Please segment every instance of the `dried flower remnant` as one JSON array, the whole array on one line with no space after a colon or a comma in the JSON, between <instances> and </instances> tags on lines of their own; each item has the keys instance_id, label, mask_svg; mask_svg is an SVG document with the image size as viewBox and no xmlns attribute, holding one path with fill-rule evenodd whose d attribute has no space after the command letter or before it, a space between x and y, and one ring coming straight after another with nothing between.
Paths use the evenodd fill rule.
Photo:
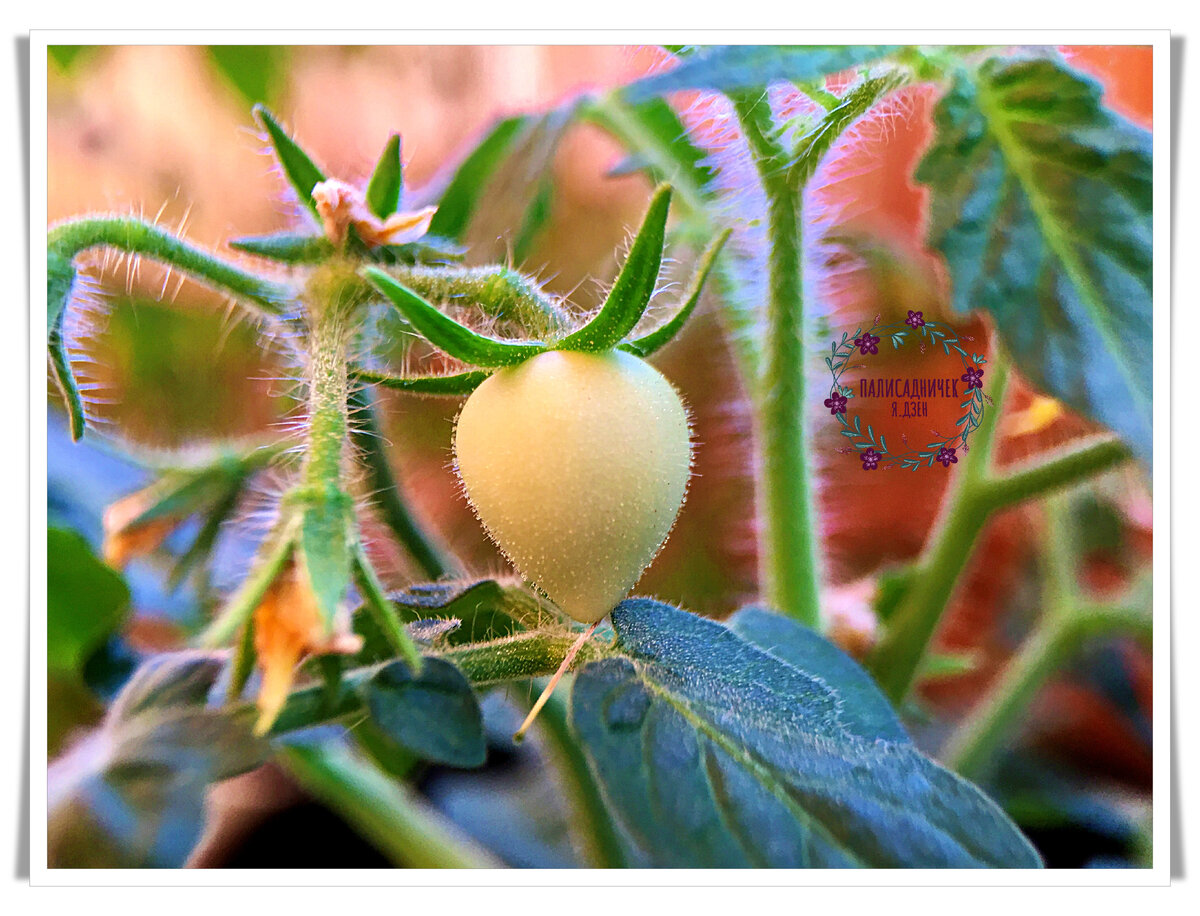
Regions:
<instances>
[{"instance_id":1,"label":"dried flower remnant","mask_svg":"<svg viewBox=\"0 0 1200 916\"><path fill-rule=\"evenodd\" d=\"M410 212L396 212L384 219L378 218L369 208L361 190L336 179L329 179L315 185L312 190L312 196L323 223L326 235L333 244L339 246L345 242L351 226L366 245L373 247L405 244L418 240L426 234L437 208L433 206Z\"/></svg>"},{"instance_id":2,"label":"dried flower remnant","mask_svg":"<svg viewBox=\"0 0 1200 916\"><path fill-rule=\"evenodd\" d=\"M254 729L256 736L265 734L276 719L291 689L299 662L309 654L353 654L361 649L361 637L343 630L326 633L315 595L304 571L293 559L272 584L253 615L254 647L262 673L262 681L257 700L259 718Z\"/></svg>"},{"instance_id":3,"label":"dried flower remnant","mask_svg":"<svg viewBox=\"0 0 1200 916\"><path fill-rule=\"evenodd\" d=\"M142 490L123 497L110 505L106 510L103 517L104 540L102 549L105 562L116 569L124 569L132 560L149 554L158 548L180 523L176 516L160 515L143 519L154 506L155 496L150 490Z\"/></svg>"}]
</instances>

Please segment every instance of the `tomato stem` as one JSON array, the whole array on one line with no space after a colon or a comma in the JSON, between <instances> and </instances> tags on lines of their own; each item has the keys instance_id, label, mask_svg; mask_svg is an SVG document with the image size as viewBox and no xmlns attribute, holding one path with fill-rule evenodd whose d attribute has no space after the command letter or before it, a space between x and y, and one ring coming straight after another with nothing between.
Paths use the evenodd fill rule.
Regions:
<instances>
[{"instance_id":1,"label":"tomato stem","mask_svg":"<svg viewBox=\"0 0 1200 916\"><path fill-rule=\"evenodd\" d=\"M788 182L788 156L775 135L775 127L765 92L735 95L734 105L768 200L769 273L766 347L760 382L755 386L762 457L758 495L765 529L761 572L766 599L772 607L812 628L820 624L820 577L812 464L808 450L805 369L805 323L803 289L802 209L803 187Z\"/></svg>"}]
</instances>

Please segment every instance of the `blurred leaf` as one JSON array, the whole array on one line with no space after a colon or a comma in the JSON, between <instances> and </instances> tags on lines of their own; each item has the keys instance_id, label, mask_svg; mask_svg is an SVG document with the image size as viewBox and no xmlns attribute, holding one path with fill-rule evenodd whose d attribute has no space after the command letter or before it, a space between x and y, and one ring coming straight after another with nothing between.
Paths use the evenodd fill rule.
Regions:
<instances>
[{"instance_id":1,"label":"blurred leaf","mask_svg":"<svg viewBox=\"0 0 1200 916\"><path fill-rule=\"evenodd\" d=\"M364 687L365 700L373 722L391 740L416 756L435 762L458 767L476 767L482 765L486 757L486 746L478 701L462 673L451 663L435 658L426 658L419 674L415 676L405 662L393 662L378 672Z\"/></svg>"},{"instance_id":2,"label":"blurred leaf","mask_svg":"<svg viewBox=\"0 0 1200 916\"><path fill-rule=\"evenodd\" d=\"M312 195L313 188L319 183L325 181L326 177L305 151L289 136L266 107L260 104L254 107L253 111L267 133L285 177L296 193L298 199L315 217L318 224L322 222Z\"/></svg>"},{"instance_id":3,"label":"blurred leaf","mask_svg":"<svg viewBox=\"0 0 1200 916\"><path fill-rule=\"evenodd\" d=\"M724 92L756 88L783 81L808 81L856 67L888 55L899 46L808 46L718 45L702 47L686 57L673 69L638 79L624 90L628 99L638 101L677 90L704 89Z\"/></svg>"},{"instance_id":4,"label":"blurred leaf","mask_svg":"<svg viewBox=\"0 0 1200 916\"><path fill-rule=\"evenodd\" d=\"M401 156L401 136L393 133L390 137L372 175L367 188L366 195L367 204L374 215L384 220L399 209L403 184L403 166Z\"/></svg>"},{"instance_id":5,"label":"blurred leaf","mask_svg":"<svg viewBox=\"0 0 1200 916\"><path fill-rule=\"evenodd\" d=\"M538 184L535 192L526 210L513 246L513 263L522 264L529 256L532 245L550 217L553 202L554 186L552 175L547 174Z\"/></svg>"},{"instance_id":6,"label":"blurred leaf","mask_svg":"<svg viewBox=\"0 0 1200 916\"><path fill-rule=\"evenodd\" d=\"M215 69L251 104L271 101L277 84L285 71L287 48L282 46L262 45L214 45L207 48L209 57Z\"/></svg>"},{"instance_id":7,"label":"blurred leaf","mask_svg":"<svg viewBox=\"0 0 1200 916\"><path fill-rule=\"evenodd\" d=\"M626 123L622 134L631 133L637 137L639 150L612 170L610 174L618 175L645 169L655 182L668 182L676 186L685 185L701 192L705 192L716 173L715 167L704 164L710 154L694 144L674 108L662 98L654 97L635 104L630 103L618 93L605 100L605 106L616 106L619 111L615 113ZM601 111L598 120L605 122L611 120Z\"/></svg>"},{"instance_id":8,"label":"blurred leaf","mask_svg":"<svg viewBox=\"0 0 1200 916\"><path fill-rule=\"evenodd\" d=\"M48 772L49 858L52 867L180 867L203 832L205 795L210 784L259 765L267 756L267 744L251 737L247 712L236 717L204 706L204 700L224 662L219 656L188 652L158 656L137 672L119 696L100 730L79 742L52 764Z\"/></svg>"},{"instance_id":9,"label":"blurred leaf","mask_svg":"<svg viewBox=\"0 0 1200 916\"><path fill-rule=\"evenodd\" d=\"M930 241L945 255L953 280L953 304L961 313L980 307L989 311L1015 363L1038 387L1121 434L1147 464L1152 458L1151 420L1152 136L1102 107L1102 86L1051 59L992 59L973 72L960 72L935 112L936 138L915 176L931 188Z\"/></svg>"},{"instance_id":10,"label":"blurred leaf","mask_svg":"<svg viewBox=\"0 0 1200 916\"><path fill-rule=\"evenodd\" d=\"M998 807L973 786L922 756L891 721L880 734L871 728L882 712L862 676L846 678L848 661L790 635L779 651L791 655L788 664L719 624L651 600L633 599L620 603L612 614L618 649L628 656L591 663L575 677L572 721L609 800L655 865L669 867L823 866L926 867L1038 867L1039 857ZM746 627L764 627L761 618L750 615Z\"/></svg>"},{"instance_id":11,"label":"blurred leaf","mask_svg":"<svg viewBox=\"0 0 1200 916\"><path fill-rule=\"evenodd\" d=\"M527 116L517 116L504 119L493 125L458 166L438 201L438 209L429 228L430 235L461 242L472 215L485 189L490 177L508 153L517 136L531 122Z\"/></svg>"},{"instance_id":12,"label":"blurred leaf","mask_svg":"<svg viewBox=\"0 0 1200 916\"><path fill-rule=\"evenodd\" d=\"M51 675L79 677L84 661L120 626L128 609L129 591L122 577L99 560L81 536L65 529L49 528L47 534L47 661Z\"/></svg>"},{"instance_id":13,"label":"blurred leaf","mask_svg":"<svg viewBox=\"0 0 1200 916\"><path fill-rule=\"evenodd\" d=\"M93 46L83 45L51 45L47 47L48 55L64 72L69 72L82 53L91 50Z\"/></svg>"}]
</instances>

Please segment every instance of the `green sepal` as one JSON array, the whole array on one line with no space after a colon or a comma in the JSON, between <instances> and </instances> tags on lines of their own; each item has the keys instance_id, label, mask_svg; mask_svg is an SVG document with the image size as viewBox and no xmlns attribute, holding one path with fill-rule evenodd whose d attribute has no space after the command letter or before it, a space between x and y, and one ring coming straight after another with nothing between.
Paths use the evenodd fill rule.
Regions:
<instances>
[{"instance_id":1,"label":"green sepal","mask_svg":"<svg viewBox=\"0 0 1200 916\"><path fill-rule=\"evenodd\" d=\"M73 441L81 439L85 431L86 417L81 394L71 368L62 333L62 322L64 313L60 311L56 323L50 330L48 341L48 348L54 380L62 396L67 413Z\"/></svg>"},{"instance_id":2,"label":"green sepal","mask_svg":"<svg viewBox=\"0 0 1200 916\"><path fill-rule=\"evenodd\" d=\"M547 350L547 346L539 342L520 342L495 339L474 332L438 311L434 306L377 268L366 268L365 275L375 286L398 310L409 323L431 343L462 362L483 367L497 367L517 364Z\"/></svg>"},{"instance_id":3,"label":"green sepal","mask_svg":"<svg viewBox=\"0 0 1200 916\"><path fill-rule=\"evenodd\" d=\"M469 371L452 375L408 377L400 377L365 369L355 369L352 374L358 381L378 385L389 389L424 395L439 396L465 396L475 390L491 373L484 371Z\"/></svg>"},{"instance_id":4,"label":"green sepal","mask_svg":"<svg viewBox=\"0 0 1200 916\"><path fill-rule=\"evenodd\" d=\"M349 496L338 489L313 493L305 499L298 540L299 555L322 618L326 634L332 633L335 620L352 580L352 545L353 505Z\"/></svg>"},{"instance_id":5,"label":"green sepal","mask_svg":"<svg viewBox=\"0 0 1200 916\"><path fill-rule=\"evenodd\" d=\"M312 192L313 188L319 183L325 181L326 177L304 150L287 134L268 109L261 104L254 107L253 112L268 134L278 160L288 181L297 193L298 197L320 222L320 218Z\"/></svg>"},{"instance_id":6,"label":"green sepal","mask_svg":"<svg viewBox=\"0 0 1200 916\"><path fill-rule=\"evenodd\" d=\"M231 240L227 243L234 249L257 256L289 264L310 264L319 263L327 259L335 251L332 244L325 236L282 232L265 235L243 237Z\"/></svg>"},{"instance_id":7,"label":"green sepal","mask_svg":"<svg viewBox=\"0 0 1200 916\"><path fill-rule=\"evenodd\" d=\"M366 201L372 213L383 221L398 210L403 187L403 168L401 156L401 138L399 134L392 134L370 179L366 193Z\"/></svg>"},{"instance_id":8,"label":"green sepal","mask_svg":"<svg viewBox=\"0 0 1200 916\"><path fill-rule=\"evenodd\" d=\"M612 349L635 327L647 308L656 283L661 262L671 193L671 185L663 184L657 188L622 270L601 309L588 323L559 342L555 349L596 352Z\"/></svg>"},{"instance_id":9,"label":"green sepal","mask_svg":"<svg viewBox=\"0 0 1200 916\"><path fill-rule=\"evenodd\" d=\"M713 240L702 256L685 302L670 320L655 330L635 340L619 345L619 348L644 358L655 352L675 337L681 330L694 311L699 301L705 284L719 254L731 233L732 229L726 229Z\"/></svg>"}]
</instances>

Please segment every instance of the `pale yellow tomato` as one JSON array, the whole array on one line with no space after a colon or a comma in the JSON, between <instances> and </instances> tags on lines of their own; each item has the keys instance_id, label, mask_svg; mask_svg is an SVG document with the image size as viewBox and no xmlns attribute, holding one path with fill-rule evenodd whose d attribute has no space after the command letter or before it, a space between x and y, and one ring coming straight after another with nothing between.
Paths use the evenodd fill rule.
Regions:
<instances>
[{"instance_id":1,"label":"pale yellow tomato","mask_svg":"<svg viewBox=\"0 0 1200 916\"><path fill-rule=\"evenodd\" d=\"M692 461L688 414L677 392L661 374L643 360L622 351L591 353L551 351L489 376L466 401L457 421L454 441L456 467L470 503L492 538L524 577L533 582L570 616L585 623L599 620L628 593L666 539L684 499Z\"/></svg>"}]
</instances>

